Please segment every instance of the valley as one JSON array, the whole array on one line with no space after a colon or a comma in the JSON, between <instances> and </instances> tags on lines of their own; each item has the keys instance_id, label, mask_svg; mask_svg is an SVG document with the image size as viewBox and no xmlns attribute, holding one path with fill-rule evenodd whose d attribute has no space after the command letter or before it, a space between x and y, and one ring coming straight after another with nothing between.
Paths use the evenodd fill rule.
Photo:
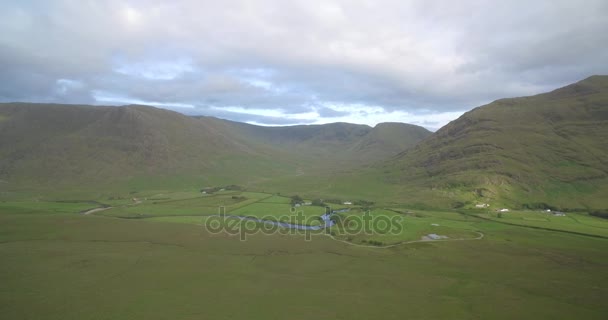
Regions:
<instances>
[{"instance_id":1,"label":"valley","mask_svg":"<svg viewBox=\"0 0 608 320\"><path fill-rule=\"evenodd\" d=\"M252 232L241 242L240 235L223 232L212 233L205 229L202 209L195 210L191 193L164 193L156 204L133 204L133 199L116 199L112 205L125 208L106 210L85 215L79 213L92 208L89 202L5 202L0 205L0 253L3 257L0 276L6 290L0 294L0 314L6 318L74 319L93 314L120 319L142 318L161 319L169 317L183 319L216 316L263 318L270 313L299 319L321 314L327 317L365 319L382 314L383 318L449 318L490 317L496 319L551 317L568 318L582 315L587 319L602 319L606 311L603 301L608 229L605 220L570 214L562 221L544 222L545 226L568 231L583 231L573 219L585 224L584 231L604 236L600 238L553 230L531 229L514 225L536 221L522 218L545 217L543 212L511 212L501 218L515 224L504 224L453 211L431 211L408 209L373 209L372 215L398 215L404 227L399 234L356 235L351 238L313 231L308 242L304 231L281 229L274 233ZM283 205L290 198L244 193L253 200L262 199L260 206L231 204L234 213L249 207L265 209L260 215L268 215L272 206L290 209ZM420 240L429 233L449 236L444 240ZM354 207L346 216L362 214ZM326 302L334 307L319 309ZM222 196L229 203L232 194ZM239 308L234 308L235 299L239 301ZM216 201L200 200L210 205ZM355 301L361 308L351 308Z\"/></svg>"},{"instance_id":2,"label":"valley","mask_svg":"<svg viewBox=\"0 0 608 320\"><path fill-rule=\"evenodd\" d=\"M608 320L608 44L608 0L479 1L257 0L120 0L98 1L52 0L0 0L0 320L536 320Z\"/></svg>"},{"instance_id":3,"label":"valley","mask_svg":"<svg viewBox=\"0 0 608 320\"><path fill-rule=\"evenodd\" d=\"M289 318L384 319L507 319L570 318L603 319L608 311L603 298L608 292L608 221L600 215L608 207L606 153L608 78L595 76L553 92L532 97L500 100L467 113L434 133L417 126L387 122L374 127L342 123L306 126L262 127L209 117L193 117L146 106L109 107L10 103L0 105L0 283L0 319L68 319L101 318L123 319L276 318Z\"/></svg>"}]
</instances>

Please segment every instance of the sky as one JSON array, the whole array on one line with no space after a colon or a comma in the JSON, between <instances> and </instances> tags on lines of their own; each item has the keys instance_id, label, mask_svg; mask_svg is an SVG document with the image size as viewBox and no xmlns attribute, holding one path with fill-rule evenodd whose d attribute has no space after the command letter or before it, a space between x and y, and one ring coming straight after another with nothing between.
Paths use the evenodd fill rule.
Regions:
<instances>
[{"instance_id":1,"label":"sky","mask_svg":"<svg viewBox=\"0 0 608 320\"><path fill-rule=\"evenodd\" d=\"M136 1L56 0L50 1L2 0L0 9L0 102L20 101L106 105L145 104L173 110L190 115L205 115L262 125L283 125L346 122L374 125L380 122L407 122L435 130L469 110L497 99L541 93L581 80L591 75L608 73L608 0L499 1L367 0L324 1L250 0L156 0Z\"/></svg>"}]
</instances>

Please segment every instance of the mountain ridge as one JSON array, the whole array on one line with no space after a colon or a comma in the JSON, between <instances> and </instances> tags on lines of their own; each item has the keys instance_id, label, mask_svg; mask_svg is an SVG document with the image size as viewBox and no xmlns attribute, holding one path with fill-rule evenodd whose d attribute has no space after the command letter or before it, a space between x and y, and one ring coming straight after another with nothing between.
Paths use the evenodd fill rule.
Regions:
<instances>
[{"instance_id":1,"label":"mountain ridge","mask_svg":"<svg viewBox=\"0 0 608 320\"><path fill-rule=\"evenodd\" d=\"M14 103L0 105L0 188L31 187L35 185L58 188L93 184L92 189L111 183L136 188L150 188L174 183L179 186L243 184L267 190L336 197L345 195L391 202L441 206L465 207L480 203L517 207L608 208L608 178L608 76L593 76L576 83L534 96L503 99L475 108L433 133L421 127L398 123L383 123L373 126L341 123L279 127L264 127L210 117L192 117L164 109L134 105L120 107Z\"/></svg>"},{"instance_id":2,"label":"mountain ridge","mask_svg":"<svg viewBox=\"0 0 608 320\"><path fill-rule=\"evenodd\" d=\"M0 178L13 184L59 186L81 185L87 181L99 183L124 181L138 177L157 177L161 184L163 178L178 177L210 183L217 181L232 183L292 174L303 168L310 168L310 172L330 172L337 167L333 162L341 162L340 166L355 166L368 163L374 159L355 158L349 148L368 131L364 125L332 124L309 127L286 128L261 127L208 117L191 117L173 111L141 105L111 106L11 103L0 104ZM379 153L397 153L402 150L397 143L391 148L383 148ZM280 143L263 137L267 132L286 141Z\"/></svg>"},{"instance_id":3,"label":"mountain ridge","mask_svg":"<svg viewBox=\"0 0 608 320\"><path fill-rule=\"evenodd\" d=\"M605 205L598 198L598 194L606 191L608 172L608 112L608 76L592 76L581 81L549 92L527 97L500 99L488 104L471 110L442 128L430 137L409 150L402 152L382 165L383 170L390 172L388 179L397 184L407 182L422 187L460 193L459 198L469 203L489 201L499 201L515 205L531 205L535 203L553 203L558 205L595 206ZM575 195L584 199L572 201Z\"/></svg>"}]
</instances>

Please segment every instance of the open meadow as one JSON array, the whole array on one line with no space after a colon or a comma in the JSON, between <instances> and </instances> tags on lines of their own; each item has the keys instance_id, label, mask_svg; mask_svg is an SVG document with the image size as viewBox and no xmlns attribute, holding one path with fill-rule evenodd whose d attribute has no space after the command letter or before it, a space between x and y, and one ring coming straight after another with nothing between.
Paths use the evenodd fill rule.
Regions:
<instances>
[{"instance_id":1,"label":"open meadow","mask_svg":"<svg viewBox=\"0 0 608 320\"><path fill-rule=\"evenodd\" d=\"M387 231L382 224L372 224L372 234L341 235L341 231L363 231L347 223L366 212L358 207L338 214L339 222L328 230L313 232L309 242L302 233L249 234L246 241L225 233L210 233L204 226L205 214L216 214L217 205L225 206L228 214L277 217L290 208L289 198L263 193L225 191L212 195L179 192L106 203L100 202L8 201L0 202L0 309L1 319L193 319L226 317L256 319L280 318L307 319L313 317L343 319L466 319L470 318L489 319L604 319L608 311L604 298L608 292L608 233L603 220L583 214L538 218L538 212L512 212L499 219L451 211L433 211L391 207L371 209L371 217L399 221L398 232ZM303 211L321 215L324 208L311 206ZM556 231L528 228L528 224L552 227ZM422 240L428 234L437 234L448 238ZM114 207L84 215L102 205ZM570 232L589 232L590 236Z\"/></svg>"},{"instance_id":2,"label":"open meadow","mask_svg":"<svg viewBox=\"0 0 608 320\"><path fill-rule=\"evenodd\" d=\"M335 320L608 320L608 0L512 1L356 1L206 0L32 1L0 0L0 320L272 320L276 319Z\"/></svg>"}]
</instances>

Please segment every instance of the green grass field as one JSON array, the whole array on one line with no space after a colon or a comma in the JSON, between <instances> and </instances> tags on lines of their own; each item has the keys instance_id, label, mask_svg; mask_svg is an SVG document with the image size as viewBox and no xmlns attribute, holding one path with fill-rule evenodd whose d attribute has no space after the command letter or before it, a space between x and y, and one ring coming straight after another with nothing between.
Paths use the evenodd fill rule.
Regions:
<instances>
[{"instance_id":1,"label":"green grass field","mask_svg":"<svg viewBox=\"0 0 608 320\"><path fill-rule=\"evenodd\" d=\"M503 223L533 227L560 230L569 232L586 234L600 236L608 238L608 220L591 216L585 213L577 213L569 212L564 216L556 216L550 213L539 211L516 211L503 213L499 218L497 213L476 213L477 216Z\"/></svg>"},{"instance_id":2,"label":"green grass field","mask_svg":"<svg viewBox=\"0 0 608 320\"><path fill-rule=\"evenodd\" d=\"M7 211L15 213L27 214L32 213L76 213L84 211L88 209L99 207L100 204L88 202L70 202L48 201L0 201L0 207L3 211Z\"/></svg>"},{"instance_id":3,"label":"green grass field","mask_svg":"<svg viewBox=\"0 0 608 320\"><path fill-rule=\"evenodd\" d=\"M181 319L226 318L267 319L271 318L396 319L573 319L604 319L608 311L604 298L608 292L608 239L568 233L572 231L607 236L606 221L583 214L569 214L565 217L553 217L540 212L511 212L499 218L465 212L420 210L395 206L371 210L372 217L397 218L401 227L399 233L381 232L381 226L375 225L373 235L337 236L333 239L322 232L313 233L311 241L305 241L304 232L248 235L246 242L225 233L209 233L203 226L205 209L224 204L231 214L280 216L289 207L288 198L264 193L234 192L208 196L180 191L146 199L139 203L117 201L115 208L87 215L80 212L99 206L90 202L13 201L0 204L0 319ZM449 236L446 240L407 243L387 248L378 247L416 240L429 233ZM323 207L302 207L309 216L323 214ZM356 208L340 216L346 219L362 215L363 211ZM558 231L533 229L526 226L547 226ZM339 224L330 231L339 231Z\"/></svg>"},{"instance_id":4,"label":"green grass field","mask_svg":"<svg viewBox=\"0 0 608 320\"><path fill-rule=\"evenodd\" d=\"M367 244L371 242L378 246L388 246L400 243L418 241L428 234L435 234L447 237L444 241L455 240L468 240L477 238L481 236L476 226L482 220L470 218L454 212L441 212L425 211L421 213L403 214L390 210L377 209L370 212L369 228L358 221L363 221L363 212L356 210L340 214L342 223L332 229L332 233L339 239L350 241L357 244Z\"/></svg>"},{"instance_id":5,"label":"green grass field","mask_svg":"<svg viewBox=\"0 0 608 320\"><path fill-rule=\"evenodd\" d=\"M325 207L308 206L304 206L296 208L292 208L290 204L274 203L269 203L259 202L261 203L256 203L228 212L234 215L249 216L268 219L271 220L289 221L291 217L295 217L300 213L306 223L304 224L312 224L313 221L318 221L315 219L325 213Z\"/></svg>"}]
</instances>

